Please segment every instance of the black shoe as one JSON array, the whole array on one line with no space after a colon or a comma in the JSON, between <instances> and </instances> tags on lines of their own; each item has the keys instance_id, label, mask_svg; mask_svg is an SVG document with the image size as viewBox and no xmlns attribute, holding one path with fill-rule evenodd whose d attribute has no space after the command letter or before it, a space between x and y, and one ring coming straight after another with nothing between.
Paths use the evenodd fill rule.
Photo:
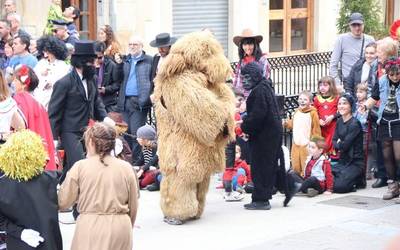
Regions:
<instances>
[{"instance_id":1,"label":"black shoe","mask_svg":"<svg viewBox=\"0 0 400 250\"><path fill-rule=\"evenodd\" d=\"M159 185L158 185L155 183L152 184L147 186L146 189L149 191L159 191L160 189Z\"/></svg>"},{"instance_id":2,"label":"black shoe","mask_svg":"<svg viewBox=\"0 0 400 250\"><path fill-rule=\"evenodd\" d=\"M383 187L388 185L386 180L381 178L377 178L375 182L375 183L372 184L372 188L378 188Z\"/></svg>"},{"instance_id":3,"label":"black shoe","mask_svg":"<svg viewBox=\"0 0 400 250\"><path fill-rule=\"evenodd\" d=\"M299 183L294 183L294 187L290 190L286 196L284 201L283 204L284 207L287 207L288 204L295 194L300 190L301 186L301 184Z\"/></svg>"},{"instance_id":4,"label":"black shoe","mask_svg":"<svg viewBox=\"0 0 400 250\"><path fill-rule=\"evenodd\" d=\"M361 178L357 184L356 183L356 188L359 189L365 189L367 185L366 183L366 179L365 178Z\"/></svg>"},{"instance_id":5,"label":"black shoe","mask_svg":"<svg viewBox=\"0 0 400 250\"><path fill-rule=\"evenodd\" d=\"M267 202L252 202L244 205L244 208L250 210L269 210L271 209L271 205L270 205L269 201L265 201Z\"/></svg>"}]
</instances>

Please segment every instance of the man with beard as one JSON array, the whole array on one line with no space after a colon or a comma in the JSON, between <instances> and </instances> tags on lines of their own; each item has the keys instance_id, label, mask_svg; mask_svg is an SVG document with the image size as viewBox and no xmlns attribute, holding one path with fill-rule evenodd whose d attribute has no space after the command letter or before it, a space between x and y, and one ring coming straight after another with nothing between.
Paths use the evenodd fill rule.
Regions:
<instances>
[{"instance_id":1,"label":"man with beard","mask_svg":"<svg viewBox=\"0 0 400 250\"><path fill-rule=\"evenodd\" d=\"M249 135L249 143L252 162L251 167L251 171L254 188L252 194L252 202L244 205L245 209L254 210L269 210L271 207L269 201L272 197L274 184L287 195L283 204L286 207L290 200L297 191L297 187L288 183L288 178L283 166L278 167L278 160L281 154L282 126L279 109L274 91L270 80L264 78L262 68L255 61L244 66L241 72L243 80L243 89L251 91L246 102L247 108L247 116L243 117L243 122L241 126L242 131Z\"/></svg>"},{"instance_id":2,"label":"man with beard","mask_svg":"<svg viewBox=\"0 0 400 250\"><path fill-rule=\"evenodd\" d=\"M63 167L63 174L61 178L61 183L65 178L66 174L74 163L84 158L84 148L82 142L82 138L85 127L96 120L99 121L111 121L108 117L104 106L99 96L94 77L96 73L94 63L96 56L93 41L78 41L74 46L75 51L71 58L72 71L55 83L52 95L49 104L48 111L53 135L56 146L59 139L64 147L66 157L66 161Z\"/></svg>"}]
</instances>

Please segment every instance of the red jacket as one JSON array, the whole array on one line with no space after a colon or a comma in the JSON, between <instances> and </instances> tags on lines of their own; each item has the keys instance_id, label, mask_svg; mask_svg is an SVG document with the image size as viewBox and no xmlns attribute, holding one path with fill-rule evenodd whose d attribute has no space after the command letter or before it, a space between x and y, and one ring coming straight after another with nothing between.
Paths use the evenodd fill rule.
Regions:
<instances>
[{"instance_id":1,"label":"red jacket","mask_svg":"<svg viewBox=\"0 0 400 250\"><path fill-rule=\"evenodd\" d=\"M36 101L30 94L26 92L14 94L14 98L23 114L27 124L27 128L41 136L43 140L45 148L47 149L49 160L46 165L45 170L57 170L56 166L55 157L55 149L53 141L53 137L48 116L46 111L43 106Z\"/></svg>"},{"instance_id":2,"label":"red jacket","mask_svg":"<svg viewBox=\"0 0 400 250\"><path fill-rule=\"evenodd\" d=\"M239 178L238 183L241 185L252 181L251 174L250 166L246 163L246 161L239 159L240 160L236 160L233 168L226 168L223 175L223 181L231 181L233 177L234 176L235 176L239 168L243 168L245 170L246 174L245 178Z\"/></svg>"},{"instance_id":3,"label":"red jacket","mask_svg":"<svg viewBox=\"0 0 400 250\"><path fill-rule=\"evenodd\" d=\"M324 190L332 191L333 189L333 178L331 168L331 164L329 160L324 159L323 162L322 169L325 175L325 180L323 181L319 181L320 183L321 188ZM305 179L311 177L312 170L315 165L316 167L315 163L320 159L310 159L307 164L305 171Z\"/></svg>"}]
</instances>

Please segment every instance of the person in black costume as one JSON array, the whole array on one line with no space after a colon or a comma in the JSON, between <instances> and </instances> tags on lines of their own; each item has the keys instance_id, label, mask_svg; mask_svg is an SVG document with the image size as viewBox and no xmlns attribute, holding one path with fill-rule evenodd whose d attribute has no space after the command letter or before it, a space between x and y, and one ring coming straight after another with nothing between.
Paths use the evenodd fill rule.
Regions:
<instances>
[{"instance_id":1,"label":"person in black costume","mask_svg":"<svg viewBox=\"0 0 400 250\"><path fill-rule=\"evenodd\" d=\"M28 130L14 133L0 149L0 231L5 231L7 234L6 242L8 250L29 250L34 248L44 250L62 250L62 239L58 221L58 206L56 186L58 181L55 173L48 172L44 172L47 154L44 148L40 136Z\"/></svg>"},{"instance_id":2,"label":"person in black costume","mask_svg":"<svg viewBox=\"0 0 400 250\"><path fill-rule=\"evenodd\" d=\"M253 62L244 66L241 72L243 79L243 87L247 90L251 90L246 102L247 106L247 116L243 117L243 122L241 126L242 131L249 135L249 143L251 159L252 159L251 170L254 187L252 194L252 202L243 206L247 209L254 210L269 210L271 207L269 201L272 197L273 191L272 191L275 181L283 182L287 180L287 176L285 172L281 175L278 166L278 159L281 152L282 126L279 109L272 86L271 81L264 78L262 69L258 64ZM285 190L286 198L283 205L286 206L295 193L294 187L289 191L285 182Z\"/></svg>"},{"instance_id":3,"label":"person in black costume","mask_svg":"<svg viewBox=\"0 0 400 250\"><path fill-rule=\"evenodd\" d=\"M355 190L357 184L361 181L363 169L365 163L364 159L363 144L363 135L360 122L354 117L352 115L353 110L355 107L355 101L351 94L347 93L341 96L338 103L338 111L341 116L338 120L332 142L335 149L339 154L339 160L337 164L332 167L332 172L334 176L334 182L333 191L337 193L347 193Z\"/></svg>"}]
</instances>

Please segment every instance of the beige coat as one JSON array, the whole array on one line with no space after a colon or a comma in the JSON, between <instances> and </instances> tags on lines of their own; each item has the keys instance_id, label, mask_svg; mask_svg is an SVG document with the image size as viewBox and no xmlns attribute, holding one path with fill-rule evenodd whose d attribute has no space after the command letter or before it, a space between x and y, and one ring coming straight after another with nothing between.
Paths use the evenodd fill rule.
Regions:
<instances>
[{"instance_id":1,"label":"beige coat","mask_svg":"<svg viewBox=\"0 0 400 250\"><path fill-rule=\"evenodd\" d=\"M77 220L76 228L71 249L82 250L90 250L94 249L99 250L132 250L132 230L136 217L138 202L138 197L137 182L134 173L129 163L107 155L104 161L108 166L103 165L100 161L98 155L76 162L67 175L65 180L61 186L58 196L59 208L64 209L71 207L76 201L78 210L80 214Z\"/></svg>"}]
</instances>

